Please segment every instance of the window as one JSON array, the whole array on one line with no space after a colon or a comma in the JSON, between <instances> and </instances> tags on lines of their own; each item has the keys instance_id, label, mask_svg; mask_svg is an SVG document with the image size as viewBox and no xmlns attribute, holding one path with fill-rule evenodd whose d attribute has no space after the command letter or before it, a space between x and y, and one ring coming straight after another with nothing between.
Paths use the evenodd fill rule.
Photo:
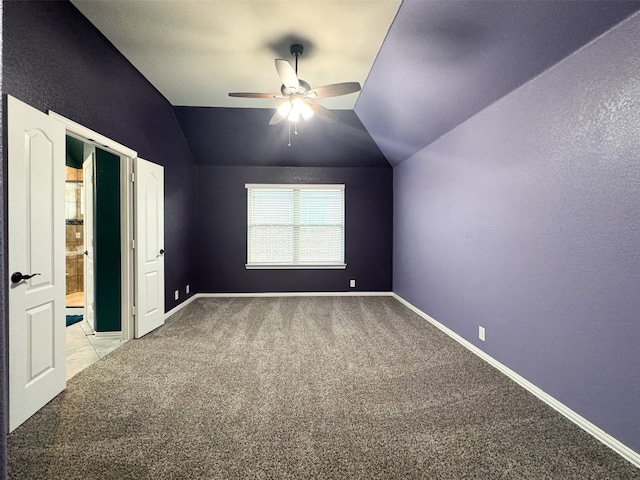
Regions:
<instances>
[{"instance_id":1,"label":"window","mask_svg":"<svg viewBox=\"0 0 640 480\"><path fill-rule=\"evenodd\" d=\"M246 184L248 212L247 219L247 268L345 268L344 257L344 185L278 185Z\"/></svg>"}]
</instances>

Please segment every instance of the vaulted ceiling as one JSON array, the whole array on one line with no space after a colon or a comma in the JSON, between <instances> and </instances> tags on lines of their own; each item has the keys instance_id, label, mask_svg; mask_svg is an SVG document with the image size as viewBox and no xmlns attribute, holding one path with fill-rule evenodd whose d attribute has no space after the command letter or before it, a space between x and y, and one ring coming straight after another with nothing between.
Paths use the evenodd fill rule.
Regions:
<instances>
[{"instance_id":1,"label":"vaulted ceiling","mask_svg":"<svg viewBox=\"0 0 640 480\"><path fill-rule=\"evenodd\" d=\"M353 110L358 118L341 115L347 121L331 128L365 128L388 162L396 165L487 106L538 75L639 9L640 2L609 0L546 1L534 0L408 0L356 0L350 1L308 0L289 1L217 0L146 1L114 0L109 1L71 0L74 4L174 106L274 109L276 100L230 98L228 91L279 92L279 82L274 65L274 58L291 58L288 46L299 41L306 47L300 62L299 76L315 86L346 81L359 81L363 86L362 92L318 101L330 109ZM349 141L371 141L360 134L349 137ZM369 154L368 146L355 150ZM193 118L185 109L181 116Z\"/></svg>"},{"instance_id":2,"label":"vaulted ceiling","mask_svg":"<svg viewBox=\"0 0 640 480\"><path fill-rule=\"evenodd\" d=\"M640 1L520 1L516 0L494 1L479 0L419 1L403 2L355 107L356 112L370 134L392 165L397 164L500 98L557 63L640 8Z\"/></svg>"},{"instance_id":3,"label":"vaulted ceiling","mask_svg":"<svg viewBox=\"0 0 640 480\"><path fill-rule=\"evenodd\" d=\"M280 83L274 64L275 57L295 61L289 49L293 43L301 43L305 49L299 60L299 76L315 87L338 82L353 81L364 83L400 4L400 0L163 0L139 1L123 0L97 1L93 0L71 0L74 4L174 106L258 108L272 108L278 103L274 100L251 100L228 97L228 93L241 91L279 93ZM352 109L357 98L357 93L323 100L323 105L331 109Z\"/></svg>"}]
</instances>

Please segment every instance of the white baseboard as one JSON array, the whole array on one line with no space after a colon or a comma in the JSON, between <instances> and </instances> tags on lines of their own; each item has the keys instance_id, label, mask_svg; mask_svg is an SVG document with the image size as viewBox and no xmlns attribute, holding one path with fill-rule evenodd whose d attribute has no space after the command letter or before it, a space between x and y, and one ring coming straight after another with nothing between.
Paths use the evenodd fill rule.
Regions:
<instances>
[{"instance_id":1,"label":"white baseboard","mask_svg":"<svg viewBox=\"0 0 640 480\"><path fill-rule=\"evenodd\" d=\"M393 292L363 292L349 291L347 292L272 292L250 293L198 293L194 295L187 300L165 313L165 320L185 307L198 298L229 298L252 297L308 297L331 296L394 296Z\"/></svg>"},{"instance_id":2,"label":"white baseboard","mask_svg":"<svg viewBox=\"0 0 640 480\"><path fill-rule=\"evenodd\" d=\"M392 296L440 330L504 374L584 430L605 445L640 469L640 454L625 445L544 391L495 359L450 329L428 315L398 295L393 292Z\"/></svg>"},{"instance_id":3,"label":"white baseboard","mask_svg":"<svg viewBox=\"0 0 640 480\"><path fill-rule=\"evenodd\" d=\"M165 320L182 309L188 305L193 301L200 296L200 294L196 294L191 297L167 312L166 312L164 316Z\"/></svg>"},{"instance_id":4,"label":"white baseboard","mask_svg":"<svg viewBox=\"0 0 640 480\"><path fill-rule=\"evenodd\" d=\"M95 331L94 334L96 338L116 338L121 339L122 337L122 332L120 331L115 331L99 332Z\"/></svg>"},{"instance_id":5,"label":"white baseboard","mask_svg":"<svg viewBox=\"0 0 640 480\"><path fill-rule=\"evenodd\" d=\"M348 291L344 292L272 292L250 293L200 293L195 295L202 298L233 297L325 297L334 296L338 297L367 296L394 296L393 292L373 292Z\"/></svg>"}]
</instances>

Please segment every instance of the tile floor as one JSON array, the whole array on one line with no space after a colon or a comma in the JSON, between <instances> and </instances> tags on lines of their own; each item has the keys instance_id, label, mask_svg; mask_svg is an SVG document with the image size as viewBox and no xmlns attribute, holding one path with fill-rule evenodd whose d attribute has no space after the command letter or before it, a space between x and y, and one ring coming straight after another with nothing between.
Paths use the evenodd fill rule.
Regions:
<instances>
[{"instance_id":1,"label":"tile floor","mask_svg":"<svg viewBox=\"0 0 640 480\"><path fill-rule=\"evenodd\" d=\"M68 380L81 371L116 349L124 343L120 338L96 337L95 333L87 322L84 320L66 328L66 343L67 353L66 378Z\"/></svg>"}]
</instances>

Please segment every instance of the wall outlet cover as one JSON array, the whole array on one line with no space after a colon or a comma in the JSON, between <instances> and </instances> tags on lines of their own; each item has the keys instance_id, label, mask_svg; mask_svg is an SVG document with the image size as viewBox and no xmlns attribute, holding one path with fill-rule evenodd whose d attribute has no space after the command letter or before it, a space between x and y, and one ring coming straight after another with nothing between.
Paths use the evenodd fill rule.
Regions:
<instances>
[{"instance_id":1,"label":"wall outlet cover","mask_svg":"<svg viewBox=\"0 0 640 480\"><path fill-rule=\"evenodd\" d=\"M353 288L356 286L356 281L357 280L353 279L351 280L350 281L350 287Z\"/></svg>"},{"instance_id":2,"label":"wall outlet cover","mask_svg":"<svg viewBox=\"0 0 640 480\"><path fill-rule=\"evenodd\" d=\"M190 285L186 285L186 293L189 294L190 292Z\"/></svg>"},{"instance_id":3,"label":"wall outlet cover","mask_svg":"<svg viewBox=\"0 0 640 480\"><path fill-rule=\"evenodd\" d=\"M178 300L179 298L179 290L175 290L174 296L175 298L173 299Z\"/></svg>"},{"instance_id":4,"label":"wall outlet cover","mask_svg":"<svg viewBox=\"0 0 640 480\"><path fill-rule=\"evenodd\" d=\"M479 326L478 333L479 338L481 341L485 341L485 329L483 326Z\"/></svg>"}]
</instances>

